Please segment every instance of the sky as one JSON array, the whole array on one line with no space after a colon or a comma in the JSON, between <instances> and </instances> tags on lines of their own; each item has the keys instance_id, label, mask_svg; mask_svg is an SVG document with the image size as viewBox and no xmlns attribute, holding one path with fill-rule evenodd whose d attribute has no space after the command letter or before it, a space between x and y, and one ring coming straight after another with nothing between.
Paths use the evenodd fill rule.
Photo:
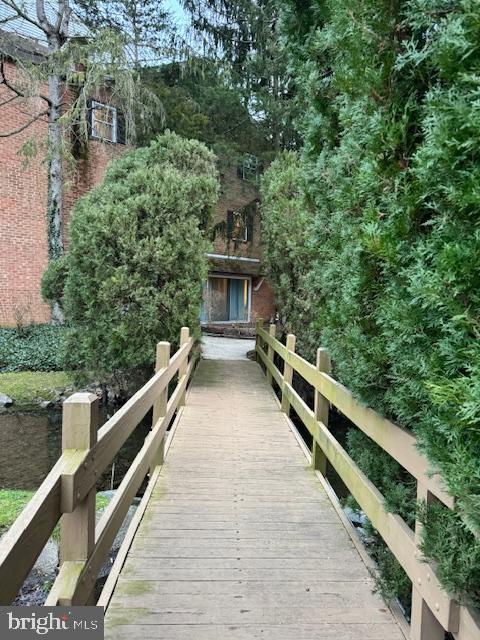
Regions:
<instances>
[{"instance_id":1,"label":"sky","mask_svg":"<svg viewBox=\"0 0 480 640\"><path fill-rule=\"evenodd\" d=\"M20 35L27 37L35 38L43 42L45 38L44 33L33 25L23 20L15 20L2 25L0 28L7 31L13 31ZM176 23L180 26L185 26L188 20L187 15L178 0L164 0L166 9L170 11ZM35 6L35 0L24 0L20 3L26 9L29 14L36 17ZM6 17L11 15L12 11L0 0L0 21ZM48 14L49 8L53 15L54 15L57 4L56 0L45 0L46 7ZM82 32L82 26L73 24L73 29L77 35Z\"/></svg>"},{"instance_id":2,"label":"sky","mask_svg":"<svg viewBox=\"0 0 480 640\"><path fill-rule=\"evenodd\" d=\"M187 22L187 17L185 12L183 8L177 0L165 0L165 5L167 9L171 12L175 19L184 24Z\"/></svg>"}]
</instances>

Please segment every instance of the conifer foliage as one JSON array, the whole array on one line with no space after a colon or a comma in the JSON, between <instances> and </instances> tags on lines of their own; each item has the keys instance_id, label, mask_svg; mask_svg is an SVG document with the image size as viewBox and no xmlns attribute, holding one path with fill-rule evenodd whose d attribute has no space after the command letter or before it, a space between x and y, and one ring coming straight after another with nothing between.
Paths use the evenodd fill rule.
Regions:
<instances>
[{"instance_id":1,"label":"conifer foliage","mask_svg":"<svg viewBox=\"0 0 480 640\"><path fill-rule=\"evenodd\" d=\"M304 114L298 124L304 145L290 199L278 172L288 170L274 164L264 178L264 230L268 265L288 329L302 336L301 350L311 359L320 343L330 349L337 377L365 402L415 432L434 469L440 470L449 492L456 497L456 509L450 513L440 505L420 512L425 521L424 554L437 562L439 576L447 590L464 601L480 606L480 229L479 224L480 196L480 14L476 0L326 0L311 2L283 1L282 33L298 92L298 111ZM389 473L377 479L389 505L411 524L415 507L415 487L400 469L389 466ZM365 455L366 437L350 437L351 452L367 474L375 475L381 450ZM283 280L291 273L300 274L296 286L296 305L283 298ZM290 233L288 218L302 219L307 226L303 233ZM287 244L289 248L279 273L276 258ZM285 222L282 234L271 228L279 218ZM298 269L298 256L306 256L306 267Z\"/></svg>"},{"instance_id":2,"label":"conifer foliage","mask_svg":"<svg viewBox=\"0 0 480 640\"><path fill-rule=\"evenodd\" d=\"M105 375L114 372L120 381L122 372L151 372L157 340L166 340L178 345L180 326L198 327L202 287L206 274L207 229L218 192L215 157L203 144L167 132L146 147L133 150L110 164L103 182L78 201L74 209L70 227L71 238L64 298L64 309L67 322L67 365Z\"/></svg>"}]
</instances>

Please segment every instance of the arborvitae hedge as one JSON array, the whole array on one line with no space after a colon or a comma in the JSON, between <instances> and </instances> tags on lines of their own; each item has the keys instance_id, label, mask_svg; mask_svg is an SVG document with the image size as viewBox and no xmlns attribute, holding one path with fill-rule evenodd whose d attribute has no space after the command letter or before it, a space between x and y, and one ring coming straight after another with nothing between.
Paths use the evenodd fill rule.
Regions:
<instances>
[{"instance_id":1,"label":"arborvitae hedge","mask_svg":"<svg viewBox=\"0 0 480 640\"><path fill-rule=\"evenodd\" d=\"M66 363L73 368L80 368L106 375L139 372L150 372L155 359L155 343L160 340L171 341L173 350L177 344L181 325L187 325L194 331L198 328L202 286L206 276L207 229L218 192L215 157L203 144L167 132L147 147L132 151L110 164L103 182L81 199L75 206L70 227L71 238L64 301L64 308L67 324Z\"/></svg>"},{"instance_id":2,"label":"arborvitae hedge","mask_svg":"<svg viewBox=\"0 0 480 640\"><path fill-rule=\"evenodd\" d=\"M424 553L436 561L443 585L457 597L480 606L480 521L480 106L480 12L477 0L391 0L317 0L313 2L283 1L283 38L297 83L304 148L287 194L279 172L291 179L292 167L274 164L264 179L264 231L269 269L288 329L300 334L303 354L311 358L320 343L330 348L336 376L364 401L414 431L434 468L441 472L448 491L458 499L454 513L438 506L426 513ZM397 464L382 477L375 477L389 504L411 523L415 506L415 488ZM371 478L377 475L379 450L373 456L362 455L369 442L361 435L350 439L350 451ZM284 295L284 280L295 279L295 304ZM282 221L281 234L270 227ZM297 234L297 221L306 227ZM293 217L293 234L287 223Z\"/></svg>"}]
</instances>

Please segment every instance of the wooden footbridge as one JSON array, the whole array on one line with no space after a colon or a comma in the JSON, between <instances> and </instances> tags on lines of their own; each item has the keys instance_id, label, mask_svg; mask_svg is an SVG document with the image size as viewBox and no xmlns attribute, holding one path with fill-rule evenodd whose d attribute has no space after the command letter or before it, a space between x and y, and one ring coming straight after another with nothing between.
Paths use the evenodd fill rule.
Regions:
<instances>
[{"instance_id":1,"label":"wooden footbridge","mask_svg":"<svg viewBox=\"0 0 480 640\"><path fill-rule=\"evenodd\" d=\"M348 640L402 640L444 640L446 630L457 640L480 640L479 614L461 605L442 590L433 567L424 562L417 547L420 525L413 532L400 517L385 510L381 494L361 472L328 429L328 405L332 404L417 478L419 499L440 500L450 508L454 503L417 450L413 436L356 401L348 391L331 377L328 354L320 348L315 366L295 354L295 337L289 334L285 345L276 339L274 325L267 332L257 325L257 362L201 360L187 328L182 330L179 350L171 357L168 342L157 345L157 372L97 433L98 400L90 394L75 394L64 403L63 455L0 544L0 604L10 604L59 520L61 524L61 566L46 605L92 604L96 579L132 501L147 476L148 484L97 604L105 607L106 637L114 640L128 638L176 640ZM412 581L412 617L409 625L395 602L387 606L374 591L373 567L325 477L327 461L334 467ZM99 522L95 525L95 488L99 477L131 433L153 406L152 430ZM313 387L315 402L312 408L295 392L292 382L294 371ZM313 436L313 451L307 450L289 417L292 408ZM174 376L178 378L174 391L168 394Z\"/></svg>"}]
</instances>

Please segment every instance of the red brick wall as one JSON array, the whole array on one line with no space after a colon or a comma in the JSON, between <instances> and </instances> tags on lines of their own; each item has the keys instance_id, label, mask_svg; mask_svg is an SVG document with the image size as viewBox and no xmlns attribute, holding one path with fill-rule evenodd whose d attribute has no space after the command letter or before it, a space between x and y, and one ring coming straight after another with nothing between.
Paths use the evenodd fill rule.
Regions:
<instances>
[{"instance_id":1,"label":"red brick wall","mask_svg":"<svg viewBox=\"0 0 480 640\"><path fill-rule=\"evenodd\" d=\"M267 322L274 318L276 309L275 308L274 292L267 280L262 277L257 278L252 278L252 288L251 319L253 324L257 319L261 318ZM258 287L258 291L254 291L256 287Z\"/></svg>"},{"instance_id":2,"label":"red brick wall","mask_svg":"<svg viewBox=\"0 0 480 640\"><path fill-rule=\"evenodd\" d=\"M42 302L40 294L40 278L48 262L46 218L47 184L44 146L47 130L47 123L45 117L13 137L0 138L0 326L13 326L19 321L25 323L50 321L50 308ZM64 238L67 245L69 212L75 200L102 179L106 166L110 159L124 150L123 146L103 144L96 141L90 141L88 161L79 163L69 182L65 195L64 210ZM0 132L5 132L18 128L45 108L44 101L17 99L0 107ZM39 147L38 155L24 168L19 152L21 147L33 138ZM12 93L5 86L0 86L0 104L11 97ZM13 80L15 75L15 67L6 63L7 76Z\"/></svg>"},{"instance_id":3,"label":"red brick wall","mask_svg":"<svg viewBox=\"0 0 480 640\"><path fill-rule=\"evenodd\" d=\"M253 185L237 177L236 167L228 167L223 170L220 175L220 184L221 184L219 201L215 210L213 224L226 223L228 209L239 212L247 205L251 203L259 197L258 189ZM253 226L253 241L246 243L229 241L219 233L214 240L213 252L217 254L256 258L261 258L260 227L260 218L258 210L254 217Z\"/></svg>"}]
</instances>

